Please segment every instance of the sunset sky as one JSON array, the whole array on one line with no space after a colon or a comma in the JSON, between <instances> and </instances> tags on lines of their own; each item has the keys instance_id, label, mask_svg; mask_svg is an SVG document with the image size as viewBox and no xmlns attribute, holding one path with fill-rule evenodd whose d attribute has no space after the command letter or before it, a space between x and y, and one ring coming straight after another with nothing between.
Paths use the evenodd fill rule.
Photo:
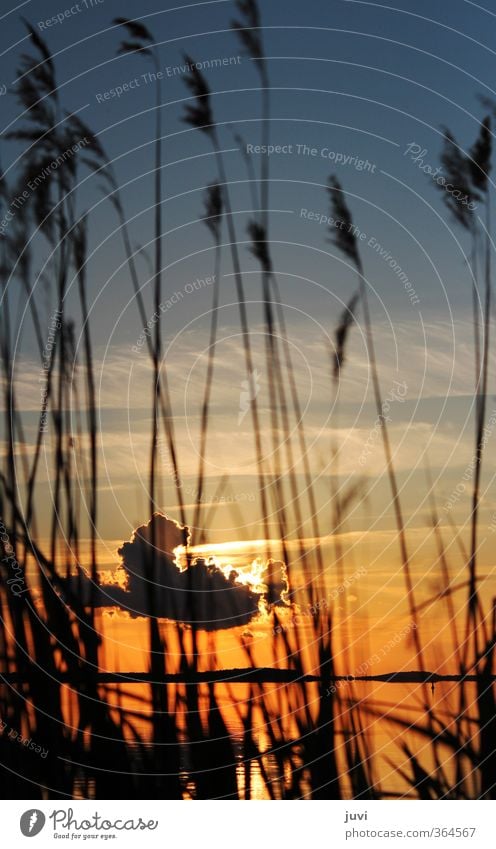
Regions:
<instances>
[{"instance_id":1,"label":"sunset sky","mask_svg":"<svg viewBox=\"0 0 496 849\"><path fill-rule=\"evenodd\" d=\"M358 233L369 293L383 396L390 398L390 432L410 544L413 574L423 599L436 590L439 574L432 531L429 474L435 485L437 507L454 561L464 566L448 520L461 527L468 521L469 486L445 509L473 456L474 372L470 290L466 264L467 241L449 218L440 195L420 165L438 166L444 125L449 126L465 151L473 143L484 113L478 95L490 95L496 51L485 44L495 15L472 2L397 4L345 0L294 2L263 0L264 34L271 85L271 144L282 149L270 157L270 237L308 445L329 587L337 585L332 496L361 481L361 494L350 506L339 536L347 551L347 571L365 563L368 573L348 595L357 632L375 617L378 636L384 613L402 623L406 610L393 512L381 441L373 431L376 419L361 311L351 332L338 390L332 386L330 349L339 317L356 287L356 274L332 243L324 217L331 215L326 183L332 173L342 182ZM236 231L240 246L267 456L273 456L268 423L270 385L266 374L260 273L245 233L252 203L243 153L258 172L262 156L247 151L233 135L240 133L249 149L261 143L259 78L229 27L233 4L220 0L157 11L153 0L142 0L139 17L156 34L163 80L164 170L164 301L177 296L163 311L164 363L169 383L188 523L193 522L201 406L211 314L215 250L202 218L204 188L218 176L208 137L180 121L188 93L181 68L185 51L197 61L229 60L229 64L205 69L230 184ZM114 570L121 562L117 550L148 517L148 472L152 374L114 211L98 192L99 177L85 177L80 189L81 209L91 210L88 279L100 422L99 523L101 569ZM115 56L122 34L110 23L116 15L136 17L136 2L107 0L49 27L45 22L60 11L60 0L45 0L41 19L38 3L24 2L22 12L54 52L63 103L92 127L115 165L134 245L153 257L153 149L156 85L144 76L152 68L141 56ZM246 567L266 554L250 416L240 417L245 366L229 248L222 251L219 326L206 470L206 543L196 554L217 557L222 566ZM19 295L16 356L19 406L23 411L27 440L33 444L38 415L40 367L24 297ZM0 56L0 79L10 91L2 100L4 130L16 129L15 70L26 32L16 13L0 17L9 48ZM493 566L494 494L485 492L496 470L492 416L496 409L496 396L490 396L487 409L488 437L481 514L481 570ZM163 484L157 510L179 520L166 443L161 454ZM149 317L153 316L151 261L141 252L137 261ZM56 304L41 275L34 290L48 329ZM37 504L41 539L46 538L51 501L40 489ZM2 169L13 177L20 148L2 142ZM295 589L303 580L294 531L290 535ZM42 472L49 492L54 458L47 441ZM308 553L316 547L308 511L301 532ZM77 286L73 280L65 302L68 315L77 310ZM46 241L36 239L36 265L41 271L47 256ZM132 81L136 83L119 97L105 94ZM304 486L303 463L296 453L297 480ZM270 518L271 537L277 540L277 522ZM82 562L87 566L87 543L82 539ZM407 291L398 273L404 272L411 284ZM225 474L229 479L220 495L217 487ZM130 635L141 626L125 620ZM83 343L79 324L75 330L79 349Z\"/></svg>"}]
</instances>

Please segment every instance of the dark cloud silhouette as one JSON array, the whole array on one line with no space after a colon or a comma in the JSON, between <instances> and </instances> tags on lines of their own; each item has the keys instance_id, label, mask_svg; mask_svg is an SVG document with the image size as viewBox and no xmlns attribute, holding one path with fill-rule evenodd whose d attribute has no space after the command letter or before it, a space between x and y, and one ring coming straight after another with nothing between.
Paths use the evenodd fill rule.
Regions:
<instances>
[{"instance_id":1,"label":"dark cloud silhouette","mask_svg":"<svg viewBox=\"0 0 496 849\"><path fill-rule=\"evenodd\" d=\"M198 557L182 570L175 558L175 550L180 546L186 545L189 539L189 529L157 512L149 523L136 529L130 540L117 549L122 561L111 580L94 585L83 570L65 582L88 604L92 594L94 607L105 608L116 607L126 611L133 617L154 616L196 625L203 630L218 630L244 625L260 612L259 602L263 599L269 604L284 603L283 593L287 592L286 569L283 563L269 561L265 578L267 592L258 592L248 585L239 581L239 574L233 569L228 575L213 562Z\"/></svg>"}]
</instances>

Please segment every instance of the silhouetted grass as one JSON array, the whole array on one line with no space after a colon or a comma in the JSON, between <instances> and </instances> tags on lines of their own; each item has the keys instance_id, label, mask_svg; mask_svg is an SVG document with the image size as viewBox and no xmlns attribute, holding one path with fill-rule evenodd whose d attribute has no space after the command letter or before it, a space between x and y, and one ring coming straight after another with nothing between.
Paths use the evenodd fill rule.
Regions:
<instances>
[{"instance_id":1,"label":"silhouetted grass","mask_svg":"<svg viewBox=\"0 0 496 849\"><path fill-rule=\"evenodd\" d=\"M491 166L491 126L487 118L467 157L447 131L442 162L455 183L486 205L485 233L444 193L452 213L471 238L474 263L483 244L484 299L482 332L477 315L477 274L474 270L474 352L476 379L475 465L469 550L459 540L467 577L456 585L431 483L431 516L440 573L439 593L421 605L415 598L406 530L381 393L381 366L377 359L364 270L343 188L333 177L329 185L334 217L349 226L332 230L338 246L357 271L359 287L336 322L329 400L346 366L348 337L362 306L375 403L381 429L419 669L356 677L346 610L340 618L332 605L316 609L305 625L286 626L285 616L318 601L315 576L326 594L334 578L326 575L318 499L270 240L268 157L263 157L259 180L249 171L253 208L249 223L250 250L260 266L270 403L267 426L255 396L250 410L260 492L259 520L270 552L272 514L290 583L287 603L281 606L268 586L265 615L274 681L260 667L248 637L238 638L252 679L220 681L216 635L158 619L153 583L160 581L154 552L149 561L149 671L134 685L127 675L106 681L105 645L101 639L93 595L86 601L81 590L81 538L90 536L90 577L96 592L100 581L98 549L99 436L93 342L87 280L89 216L79 212L78 179L83 168L98 175L117 218L140 320L146 326L146 308L123 202L108 157L88 127L64 110L59 100L54 61L44 40L28 25L30 43L19 69L18 98L27 115L11 138L27 145L18 184L22 185L84 136L87 147L53 172L18 215L0 246L1 299L0 348L5 451L0 476L1 561L0 566L0 719L49 750L43 759L0 732L0 760L12 798L250 798L261 792L271 799L385 798L400 795L375 751L370 719L395 729L403 763L393 767L409 794L422 798L494 798L496 777L495 606L485 611L478 589L477 549L492 308L488 174ZM254 362L251 330L229 185L207 79L193 67L184 80L193 94L184 119L210 139L219 174L208 190L204 219L212 234L215 248L215 275L206 373L200 408L198 484L193 513L194 541L204 542L213 516L202 508L218 331L223 226L229 239L247 380L253 380ZM46 385L31 453L20 406L12 311L12 285L18 285L28 304ZM161 474L156 450L161 425L166 435L182 524L189 520L180 484L178 451L166 371L161 370L162 342L160 322L156 322L154 339L146 338L151 367L152 413L149 472L149 513L154 515ZM446 612L456 679L441 709L427 700L429 687L451 687L447 679L425 667L420 614L439 604ZM254 62L261 84L263 141L270 139L270 89L258 4L252 0L239 0L233 27ZM45 326L35 290L28 243L35 230L51 252L45 273L58 315L52 352L45 361ZM157 88L155 140L153 304L160 313L163 259L161 91ZM342 585L348 566L340 538L350 507L363 496L360 482L344 492L335 491L326 529L335 542L333 568ZM364 679L411 686L421 695L407 716L396 704L383 705L368 697ZM120 18L115 22L127 32L120 53L137 53L160 68L153 37L141 22ZM38 506L43 487L40 462L44 445L51 452L53 493L49 518L49 543L43 548ZM78 283L79 314L69 317L65 298L72 278ZM89 508L84 518L74 464L86 468L84 499ZM289 539L295 540L303 577L302 586L296 579ZM462 639L456 594L468 590ZM308 555L305 531L308 511L316 550ZM77 360L75 332L81 325L84 354ZM274 465L263 456L263 437L269 435ZM2 176L0 183L2 206L13 189ZM19 576L18 595L8 581L13 563ZM207 647L208 671L201 678L202 646ZM190 590L191 623L196 623L194 590ZM296 458L303 464L304 493L296 469ZM63 579L80 575L80 589ZM239 735L229 726L234 715Z\"/></svg>"}]
</instances>

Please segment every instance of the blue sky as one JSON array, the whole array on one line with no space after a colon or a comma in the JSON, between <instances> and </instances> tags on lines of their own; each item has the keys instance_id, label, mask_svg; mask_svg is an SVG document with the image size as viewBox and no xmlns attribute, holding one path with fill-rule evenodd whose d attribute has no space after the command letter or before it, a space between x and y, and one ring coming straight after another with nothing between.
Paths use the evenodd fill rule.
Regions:
<instances>
[{"instance_id":1,"label":"blue sky","mask_svg":"<svg viewBox=\"0 0 496 849\"><path fill-rule=\"evenodd\" d=\"M448 317L448 303L463 311L468 304L462 256L449 230L440 197L403 151L413 141L427 151L426 162L437 165L441 124L451 126L462 146L472 144L483 111L476 98L479 93L490 94L495 55L487 44L493 18L472 3L460 2L382 4L355 2L287 2L268 0L262 6L272 88L272 141L282 145L306 144L320 150L316 158L295 155L271 157L271 207L285 212L273 214L273 238L320 248L325 247L326 228L302 221L298 214L303 207L325 214L328 206L323 185L334 170L348 192L356 224L394 256L411 279L422 300L421 309ZM178 4L171 12L155 2L104 2L69 16L63 23L46 28L47 19L75 6L55 0L23 4L19 11L41 31L56 57L61 93L68 109L77 110L97 133L116 163L121 181L133 180L125 195L129 215L141 213L133 228L137 243L147 243L152 213L143 213L150 201L155 87L141 80L149 66L138 56L114 56L120 33L110 26L115 14L142 17L157 38L162 69L181 64L183 50L200 60L239 55L239 45L227 27L234 11L232 2ZM194 220L201 209L201 188L216 174L205 136L180 124L181 100L187 93L179 75L165 81L163 114L165 142L164 192L175 199L165 205L166 227L172 229ZM260 142L258 77L251 61L245 56L239 65L206 72L218 121L232 123L250 144ZM275 246L281 264L308 271L343 298L350 284L343 270L309 250ZM365 251L366 272L395 315L412 318L412 306L374 253ZM202 227L189 225L167 240L167 256L173 261L184 256L189 243L209 245ZM368 160L376 166L373 174L336 166L319 155L323 148ZM230 131L224 126L220 133L230 179L245 180L245 174ZM169 276L170 285L208 273L203 255L194 263L181 262ZM116 240L107 242L98 252L98 277L115 269L119 247ZM25 33L17 11L4 18L4 43L16 44ZM0 79L6 84L13 81L21 44L1 56ZM97 103L97 95L137 78L141 87L107 103ZM112 220L107 207L98 208L94 237L108 234ZM247 184L233 186L233 206L238 210L249 207ZM299 283L285 282L295 303L308 303L307 293ZM2 100L4 126L15 118L17 105L12 97ZM81 193L86 205L96 202L95 183ZM99 314L103 332L108 331L108 304L105 300ZM3 146L4 168L12 161L14 147ZM127 332L134 334L134 314L125 323ZM314 294L316 308L321 310L326 303ZM239 235L244 234L243 219L238 216ZM119 292L129 289L119 281Z\"/></svg>"}]
</instances>

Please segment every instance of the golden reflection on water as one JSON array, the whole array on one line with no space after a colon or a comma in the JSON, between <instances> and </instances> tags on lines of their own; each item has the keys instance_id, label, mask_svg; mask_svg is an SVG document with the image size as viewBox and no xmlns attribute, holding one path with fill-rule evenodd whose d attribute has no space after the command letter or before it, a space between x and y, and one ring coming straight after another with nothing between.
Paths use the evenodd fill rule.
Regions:
<instances>
[{"instance_id":1,"label":"golden reflection on water","mask_svg":"<svg viewBox=\"0 0 496 849\"><path fill-rule=\"evenodd\" d=\"M335 750L347 798L352 798L350 782L346 780L347 770L345 736L350 733L349 708L350 700L359 705L364 738L367 742L363 757L373 770L377 790L383 797L412 796L410 779L412 774L411 755L416 756L427 772L435 771L436 767L431 741L425 734L415 732L415 726L425 727L428 720L427 706L445 719L445 728L454 730L459 692L458 683L437 684L432 694L430 686L380 683L344 684L340 692L335 712L336 731ZM274 799L281 799L291 784L291 771L288 760L284 766L284 783L280 784L275 755L262 709L256 703L253 712L253 734L265 771L263 779L259 758L249 764L252 799L270 799L265 780L270 781ZM236 775L240 798L244 798L246 782L246 769L242 759L243 723L253 691L247 684L215 684L215 695L236 753ZM151 712L146 684L120 686L110 685L105 691L110 703L130 711L139 711L144 718L134 724L143 739L151 741ZM298 685L276 685L263 684L261 691L275 727L284 729L284 743L294 742L294 761L298 763L298 734L294 715L289 711L280 715L273 707L283 704L288 709L290 689ZM438 754L448 781L454 780L456 764L453 752L446 747L439 747ZM207 721L208 690L206 685L199 685L199 708L204 729ZM184 700L184 685L169 685L169 700L171 705ZM186 714L176 714L180 731L186 733ZM475 700L475 686L466 685L469 711L471 702ZM311 795L311 785L303 779L300 784L301 795ZM193 798L194 786L185 779L185 798Z\"/></svg>"},{"instance_id":2,"label":"golden reflection on water","mask_svg":"<svg viewBox=\"0 0 496 849\"><path fill-rule=\"evenodd\" d=\"M429 723L429 712L434 711L446 729L456 731L455 725L459 704L459 683L436 684L433 693L428 685L375 682L353 682L340 681L335 698L335 751L347 798L352 798L351 785L347 780L346 739L354 733L349 705L358 706L364 744L363 757L372 770L377 790L384 797L411 796L412 756L417 758L428 774L437 769L431 740L425 730ZM213 691L236 753L236 773L239 794L244 797L248 774L253 800L270 798L266 785L268 780L274 798L282 798L292 779L289 761L285 760L283 782L276 767L274 741L293 744L293 761L298 764L298 720L307 706L314 720L318 710L318 689L316 684L262 684L256 687L238 683L217 683ZM360 623L354 622L346 652L340 642L341 631L336 634L336 673L348 674L351 667L376 676L394 670L418 670L408 637L408 620L400 620L394 625L360 634ZM249 628L198 634L198 667L200 671L246 667L250 665L242 643L249 642L255 666L289 667L288 659L282 655L275 664L273 633L264 623L253 623ZM101 670L145 672L149 666L147 620L105 614L99 616L99 626L103 639ZM143 740L152 742L150 694L148 684L102 685L102 693L113 706L136 716L134 724ZM185 691L184 684L168 685L169 710L174 711L179 732L186 738L187 726ZM167 671L179 672L181 652L175 623L161 623L167 650ZM251 698L253 702L253 737L260 757L251 761L248 772L242 760L243 730ZM315 673L315 637L311 622L304 621L293 629L298 630L306 669ZM454 671L448 652L443 653L436 643L436 653L427 654L431 671L443 672ZM438 746L438 757L448 781L454 779L456 763L451 750ZM202 684L198 686L200 719L207 729L208 687ZM437 622L433 619L422 626L425 641L436 633ZM475 696L475 686L465 685L468 718ZM193 797L194 787L185 773L184 798ZM404 635L386 652L381 650L391 639L391 633ZM299 785L301 795L310 794L311 788L303 775ZM190 632L183 631L184 644L189 652L192 645ZM69 717L71 700L67 697L65 702Z\"/></svg>"}]
</instances>

